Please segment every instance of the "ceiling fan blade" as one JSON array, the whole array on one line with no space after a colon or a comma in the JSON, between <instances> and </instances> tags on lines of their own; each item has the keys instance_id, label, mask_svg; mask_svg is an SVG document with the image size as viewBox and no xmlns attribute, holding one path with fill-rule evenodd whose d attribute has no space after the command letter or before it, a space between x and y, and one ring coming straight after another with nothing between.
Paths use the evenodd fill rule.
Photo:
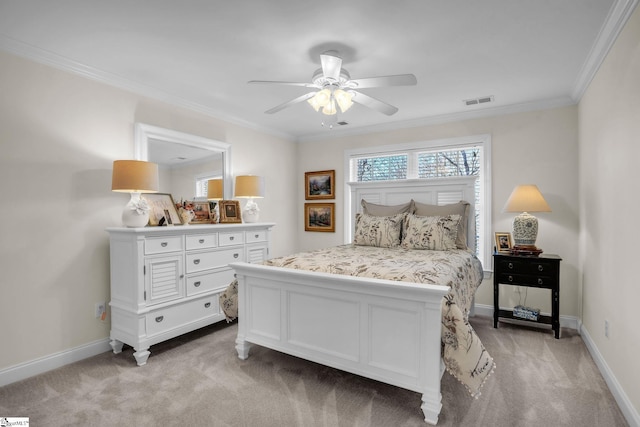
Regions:
<instances>
[{"instance_id":1,"label":"ceiling fan blade","mask_svg":"<svg viewBox=\"0 0 640 427\"><path fill-rule=\"evenodd\" d=\"M353 83L355 84L354 88L358 89L375 87L394 86L417 85L417 80L414 74L402 74L398 75L383 76L359 79L354 79L349 81L349 85Z\"/></svg>"},{"instance_id":2,"label":"ceiling fan blade","mask_svg":"<svg viewBox=\"0 0 640 427\"><path fill-rule=\"evenodd\" d=\"M389 104L372 97L359 92L354 91L354 95L352 99L353 102L360 104L380 112L386 115L390 116L394 114L398 111L398 108Z\"/></svg>"},{"instance_id":3,"label":"ceiling fan blade","mask_svg":"<svg viewBox=\"0 0 640 427\"><path fill-rule=\"evenodd\" d=\"M321 63L324 77L334 79L335 81L339 81L342 61L339 57L327 54L320 55L321 59Z\"/></svg>"},{"instance_id":4,"label":"ceiling fan blade","mask_svg":"<svg viewBox=\"0 0 640 427\"><path fill-rule=\"evenodd\" d=\"M287 85L291 86L312 87L317 87L315 84L311 83L296 82L278 81L266 81L256 80L252 80L247 83L252 84L268 84Z\"/></svg>"},{"instance_id":5,"label":"ceiling fan blade","mask_svg":"<svg viewBox=\"0 0 640 427\"><path fill-rule=\"evenodd\" d=\"M294 99L284 103L265 111L266 114L272 114L282 110L288 107L297 103L305 101L309 99L314 96L317 92L310 92L306 94L305 94Z\"/></svg>"}]
</instances>

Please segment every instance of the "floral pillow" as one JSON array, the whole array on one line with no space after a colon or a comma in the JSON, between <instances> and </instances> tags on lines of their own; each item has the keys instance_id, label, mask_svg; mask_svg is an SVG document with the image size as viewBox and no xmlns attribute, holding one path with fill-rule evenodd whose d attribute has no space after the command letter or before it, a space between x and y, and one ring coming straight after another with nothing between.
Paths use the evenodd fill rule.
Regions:
<instances>
[{"instance_id":1,"label":"floral pillow","mask_svg":"<svg viewBox=\"0 0 640 427\"><path fill-rule=\"evenodd\" d=\"M404 220L406 214L404 213L391 216L375 216L358 213L356 216L355 225L354 244L363 246L390 247L398 247L400 244L400 237Z\"/></svg>"},{"instance_id":2,"label":"floral pillow","mask_svg":"<svg viewBox=\"0 0 640 427\"><path fill-rule=\"evenodd\" d=\"M458 231L458 225L462 216L457 215L435 216L424 216L407 215L404 224L404 231L401 246L407 249L446 250L456 249L456 239Z\"/></svg>"}]
</instances>

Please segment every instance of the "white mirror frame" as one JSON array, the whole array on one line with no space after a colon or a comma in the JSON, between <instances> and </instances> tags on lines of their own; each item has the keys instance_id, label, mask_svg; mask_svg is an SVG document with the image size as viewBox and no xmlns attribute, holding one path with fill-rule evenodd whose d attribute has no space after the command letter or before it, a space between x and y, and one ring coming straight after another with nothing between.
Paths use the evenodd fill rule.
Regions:
<instances>
[{"instance_id":1,"label":"white mirror frame","mask_svg":"<svg viewBox=\"0 0 640 427\"><path fill-rule=\"evenodd\" d=\"M231 145L227 143L169 129L159 127L142 123L136 123L134 131L134 159L148 161L149 143L150 140L157 140L190 146L223 153L223 166L224 194L225 198L231 198L232 192L231 151Z\"/></svg>"}]
</instances>

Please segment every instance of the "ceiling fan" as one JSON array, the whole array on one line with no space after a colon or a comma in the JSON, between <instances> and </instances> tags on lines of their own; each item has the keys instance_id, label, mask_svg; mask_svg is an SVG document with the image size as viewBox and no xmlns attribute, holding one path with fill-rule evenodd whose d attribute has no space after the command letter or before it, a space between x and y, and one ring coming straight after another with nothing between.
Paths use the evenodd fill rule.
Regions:
<instances>
[{"instance_id":1,"label":"ceiling fan","mask_svg":"<svg viewBox=\"0 0 640 427\"><path fill-rule=\"evenodd\" d=\"M389 86L396 86L417 85L416 77L412 74L391 75L358 79L352 79L347 71L342 68L342 60L335 51L328 51L320 55L321 63L321 68L314 73L310 83L277 81L268 81L252 80L247 83L254 84L269 84L298 86L316 89L268 110L264 113L272 114L298 103L306 101L317 111L321 111L327 115L337 115L338 107L343 114L355 103L360 104L389 116L397 112L399 108L358 91L360 89Z\"/></svg>"}]
</instances>

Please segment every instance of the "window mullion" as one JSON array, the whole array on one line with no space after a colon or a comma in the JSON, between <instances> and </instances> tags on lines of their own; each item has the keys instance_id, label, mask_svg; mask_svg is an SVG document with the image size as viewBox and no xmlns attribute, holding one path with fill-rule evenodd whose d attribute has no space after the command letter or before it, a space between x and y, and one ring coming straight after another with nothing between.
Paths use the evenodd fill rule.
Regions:
<instances>
[{"instance_id":1,"label":"window mullion","mask_svg":"<svg viewBox=\"0 0 640 427\"><path fill-rule=\"evenodd\" d=\"M407 171L407 179L416 179L419 177L418 164L418 151L411 151L407 153L408 158Z\"/></svg>"}]
</instances>

